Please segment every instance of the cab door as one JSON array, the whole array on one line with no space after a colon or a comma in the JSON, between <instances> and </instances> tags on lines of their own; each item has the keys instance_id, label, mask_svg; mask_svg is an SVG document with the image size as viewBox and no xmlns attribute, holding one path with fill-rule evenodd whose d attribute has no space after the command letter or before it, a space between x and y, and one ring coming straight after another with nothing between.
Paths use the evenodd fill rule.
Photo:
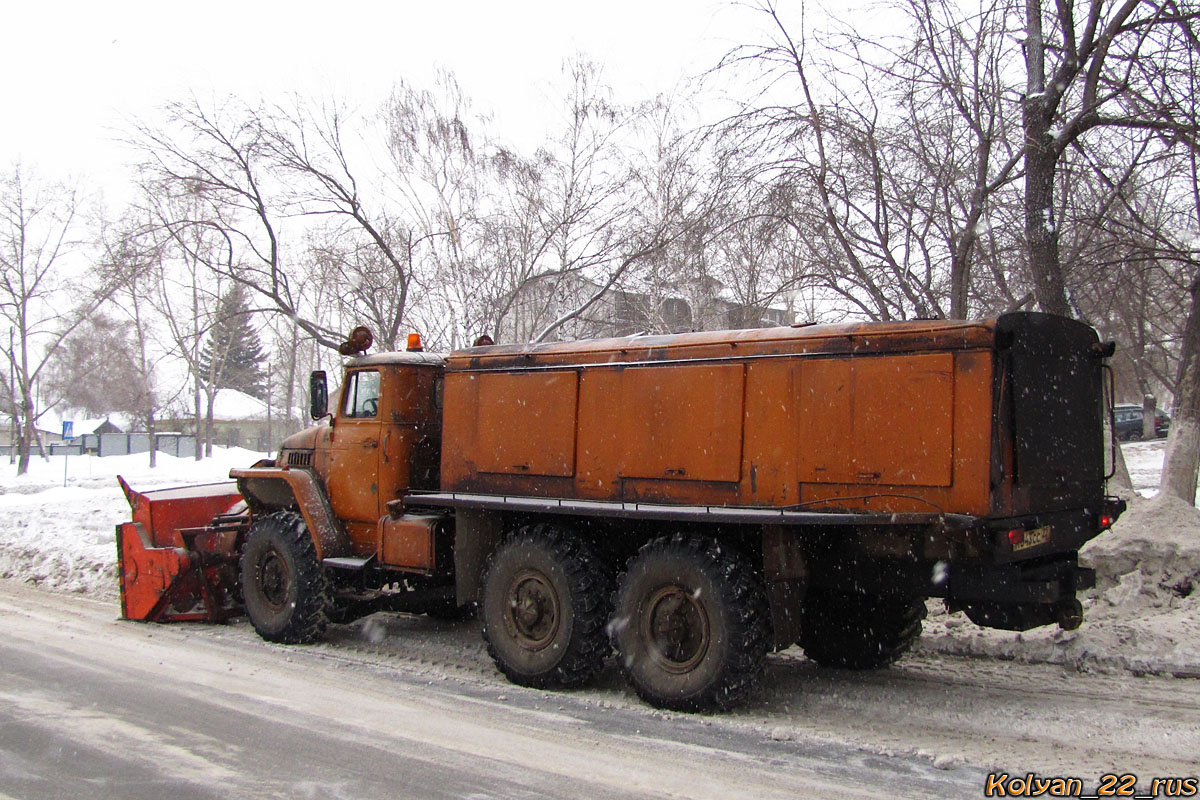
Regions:
<instances>
[{"instance_id":1,"label":"cab door","mask_svg":"<svg viewBox=\"0 0 1200 800\"><path fill-rule=\"evenodd\" d=\"M366 368L347 372L341 393L340 404L330 435L330 459L327 486L329 498L334 512L345 524L357 554L365 556L374 552L374 527L380 515L379 469L386 395L384 391L389 375L377 369Z\"/></svg>"},{"instance_id":2,"label":"cab door","mask_svg":"<svg viewBox=\"0 0 1200 800\"><path fill-rule=\"evenodd\" d=\"M367 557L378 550L378 525L380 518L388 514L387 504L413 488L437 488L440 441L439 407L441 370L425 365L407 364L352 367L346 374L337 415L330 433L330 459L326 481L330 502L337 517L343 521L357 555Z\"/></svg>"}]
</instances>

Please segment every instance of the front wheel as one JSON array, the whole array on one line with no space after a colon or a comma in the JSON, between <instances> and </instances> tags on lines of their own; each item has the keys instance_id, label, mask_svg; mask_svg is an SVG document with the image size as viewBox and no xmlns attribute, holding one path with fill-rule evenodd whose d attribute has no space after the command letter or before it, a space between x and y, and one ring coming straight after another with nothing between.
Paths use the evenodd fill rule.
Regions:
<instances>
[{"instance_id":1,"label":"front wheel","mask_svg":"<svg viewBox=\"0 0 1200 800\"><path fill-rule=\"evenodd\" d=\"M266 640L283 643L308 643L321 637L329 620L330 606L328 584L317 558L312 539L302 517L294 511L281 511L255 520L250 529L241 559L241 579L247 613L255 630Z\"/></svg>"},{"instance_id":2,"label":"front wheel","mask_svg":"<svg viewBox=\"0 0 1200 800\"><path fill-rule=\"evenodd\" d=\"M770 637L769 614L764 591L752 564L739 554L722 547L720 543L702 536L678 534L657 539L644 546L630 563L617 592L612 630L621 667L641 698L654 706L683 711L700 711L730 708L752 688L762 671Z\"/></svg>"},{"instance_id":3,"label":"front wheel","mask_svg":"<svg viewBox=\"0 0 1200 800\"><path fill-rule=\"evenodd\" d=\"M587 683L599 672L610 649L604 626L608 620L613 579L606 563L587 542L554 525L538 524L523 527L493 553L484 579L480 612L487 649L500 671L515 684L536 687L575 687Z\"/></svg>"}]
</instances>

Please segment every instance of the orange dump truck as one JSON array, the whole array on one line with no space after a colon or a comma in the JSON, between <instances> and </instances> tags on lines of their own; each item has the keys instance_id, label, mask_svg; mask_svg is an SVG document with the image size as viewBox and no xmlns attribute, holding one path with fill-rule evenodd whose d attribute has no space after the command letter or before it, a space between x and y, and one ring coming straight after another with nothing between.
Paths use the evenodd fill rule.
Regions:
<instances>
[{"instance_id":1,"label":"orange dump truck","mask_svg":"<svg viewBox=\"0 0 1200 800\"><path fill-rule=\"evenodd\" d=\"M1111 413L1105 360L1113 353L1086 324L1044 314L1019 313L979 322L930 321L797 327L472 348L443 357L416 351L350 357L332 414L328 414L324 373L313 373L313 415L322 424L286 439L277 458L231 472L247 509L232 528L228 512L209 524L211 498L173 543L220 541L220 552L191 553L208 570L172 603L184 615L188 597L231 596L221 564L237 566L246 613L260 634L274 641L309 642L332 623L384 609L455 615L477 607L490 655L512 681L533 686L578 686L594 677L611 651L639 694L651 704L674 709L728 708L755 683L767 652L797 644L823 665L863 669L889 665L918 637L926 597L940 597L980 625L1018 630L1054 623L1074 628L1083 616L1075 594L1095 577L1076 561L1080 546L1110 525L1124 505L1104 494ZM123 579L124 596L168 591L135 579ZM143 534L150 552L173 545ZM228 485L211 489L228 506ZM153 508L153 491L136 497Z\"/></svg>"}]
</instances>

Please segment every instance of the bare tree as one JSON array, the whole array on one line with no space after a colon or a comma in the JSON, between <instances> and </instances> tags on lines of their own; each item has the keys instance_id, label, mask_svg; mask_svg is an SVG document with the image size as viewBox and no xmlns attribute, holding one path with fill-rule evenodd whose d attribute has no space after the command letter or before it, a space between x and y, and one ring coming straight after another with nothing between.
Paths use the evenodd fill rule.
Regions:
<instances>
[{"instance_id":1,"label":"bare tree","mask_svg":"<svg viewBox=\"0 0 1200 800\"><path fill-rule=\"evenodd\" d=\"M417 265L415 255L423 239L435 234L417 235L405 217L403 204L383 188L389 184L407 185L407 181L389 181L380 175L363 176L352 164L354 151L370 148L353 129L356 121L347 108L333 101L314 106L298 98L287 109L281 108L261 120L272 167L285 189L283 194L290 212L326 222L308 231L309 253L315 268L342 287L338 294L348 316L369 324L382 347L395 350L401 340Z\"/></svg>"},{"instance_id":2,"label":"bare tree","mask_svg":"<svg viewBox=\"0 0 1200 800\"><path fill-rule=\"evenodd\" d=\"M1195 133L1185 136L1171 136L1168 140L1176 167L1181 196L1187 200L1179 206L1186 211L1168 231L1174 245L1173 249L1189 278L1186 285L1188 312L1183 332L1175 392L1174 419L1168 445L1160 487L1160 492L1194 503L1200 464L1200 142ZM1182 75L1177 82L1160 82L1157 105L1168 107L1194 131L1200 129L1200 116L1197 112L1194 98L1200 83L1200 39L1196 34L1194 19L1189 19L1185 26L1182 22L1177 29L1184 53L1177 61Z\"/></svg>"},{"instance_id":3,"label":"bare tree","mask_svg":"<svg viewBox=\"0 0 1200 800\"><path fill-rule=\"evenodd\" d=\"M192 240L206 242L206 248L188 255L229 280L244 285L274 311L295 319L300 327L324 345L335 349L340 340L339 333L321 326L305 309L297 285L307 266L288 264L281 237L286 208L277 178L272 171L279 151L277 139L264 126L265 111L231 99L210 108L195 99L170 103L164 109L166 124L161 128L138 122L133 140L145 157L140 168L144 183L155 197L187 199L159 207L172 213L171 217L160 214L159 224L169 230L178 246L187 248ZM204 232L186 237L180 233L190 227Z\"/></svg>"},{"instance_id":4,"label":"bare tree","mask_svg":"<svg viewBox=\"0 0 1200 800\"><path fill-rule=\"evenodd\" d=\"M1180 42L1186 50L1193 46L1199 10L1176 2L1157 3L1128 0L1113 3L1091 2L1080 18L1073 0L1058 0L1048 13L1041 0L1026 0L1024 7L1025 40L1023 44L1026 82L1022 106L1025 175L1024 216L1025 235L1038 303L1045 311L1070 316L1072 312L1059 251L1059 229L1055 215L1056 172L1065 151L1080 144L1086 133L1102 128L1120 128L1194 138L1198 134L1194 118L1185 112L1194 107L1181 91L1163 93L1160 86L1188 76L1179 66Z\"/></svg>"},{"instance_id":5,"label":"bare tree","mask_svg":"<svg viewBox=\"0 0 1200 800\"><path fill-rule=\"evenodd\" d=\"M573 61L564 66L567 82L564 119L558 133L517 174L520 205L510 241L519 242L521 258L504 293L497 321L512 338L539 341L586 331L588 318L633 271L661 257L669 243L682 237L686 226L682 218L687 192L676 193L679 175L666 166L659 173L636 163L621 141L644 132L654 106L628 107L615 103L597 65L584 61Z\"/></svg>"},{"instance_id":6,"label":"bare tree","mask_svg":"<svg viewBox=\"0 0 1200 800\"><path fill-rule=\"evenodd\" d=\"M66 339L81 325L113 288L102 283L85 290L86 265L76 263L74 276L68 270L73 258L81 253L85 243L79 213L79 200L75 191L60 184L41 182L17 165L4 176L0 185L0 315L10 328L10 337L0 348L13 372L21 431L18 441L18 475L27 473L33 444L39 443L37 421L56 401L39 408L35 395L35 384Z\"/></svg>"},{"instance_id":7,"label":"bare tree","mask_svg":"<svg viewBox=\"0 0 1200 800\"><path fill-rule=\"evenodd\" d=\"M1010 183L1019 162L1003 112L1003 66L999 54L1008 31L999 10L959 20L949 4L911 0L894 7L912 31L890 46L864 39L853 30L824 37L825 46L813 49L805 32L793 36L771 2L759 6L774 26L774 40L765 46L736 48L723 63L724 68L752 67L763 75L763 92L723 126L733 147L747 154L747 177L777 184L775 208L809 245L807 256L812 274L822 276L830 297L874 320L928 315L962 317L968 313L973 261L988 251L982 245L992 196ZM798 103L777 102L787 79L794 80Z\"/></svg>"},{"instance_id":8,"label":"bare tree","mask_svg":"<svg viewBox=\"0 0 1200 800\"><path fill-rule=\"evenodd\" d=\"M170 352L187 365L190 385L190 408L196 440L195 458L199 460L212 453L214 434L213 409L220 382L221 358L203 360L204 339L216 323L220 297L231 282L223 274L209 266L220 259L216 254L228 241L218 228L191 223L200 217L201 200L192 194L172 195L170 183L147 182L142 185L144 224L133 240L144 258L138 284L164 326Z\"/></svg>"}]
</instances>

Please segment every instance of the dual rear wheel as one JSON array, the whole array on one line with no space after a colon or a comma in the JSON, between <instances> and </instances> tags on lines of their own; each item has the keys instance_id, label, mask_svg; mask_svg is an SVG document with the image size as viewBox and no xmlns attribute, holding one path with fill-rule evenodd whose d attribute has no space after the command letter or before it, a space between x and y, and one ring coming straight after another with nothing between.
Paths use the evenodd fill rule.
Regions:
<instances>
[{"instance_id":1,"label":"dual rear wheel","mask_svg":"<svg viewBox=\"0 0 1200 800\"><path fill-rule=\"evenodd\" d=\"M761 672L770 637L766 598L753 567L744 557L705 537L676 534L646 544L631 561L614 593L616 567L588 543L555 526L542 524L523 527L494 553L484 580L481 614L487 647L501 672L517 684L539 687L573 687L588 683L599 671L614 646L622 669L641 698L658 707L694 711L730 707L750 689Z\"/></svg>"}]
</instances>

